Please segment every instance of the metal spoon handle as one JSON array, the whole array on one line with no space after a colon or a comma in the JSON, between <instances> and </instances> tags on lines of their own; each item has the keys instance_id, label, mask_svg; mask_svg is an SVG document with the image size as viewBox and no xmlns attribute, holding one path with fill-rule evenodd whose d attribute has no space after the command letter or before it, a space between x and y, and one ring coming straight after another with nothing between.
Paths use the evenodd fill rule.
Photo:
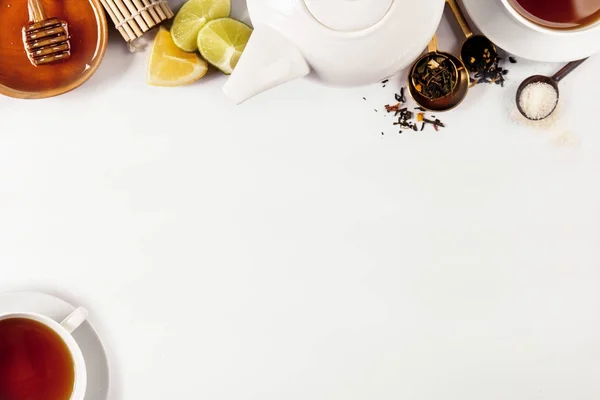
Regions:
<instances>
[{"instance_id":1,"label":"metal spoon handle","mask_svg":"<svg viewBox=\"0 0 600 400\"><path fill-rule=\"evenodd\" d=\"M473 33L469 26L469 25L456 0L446 0L446 4L447 3L451 9L459 25L468 40L473 34Z\"/></svg>"},{"instance_id":2,"label":"metal spoon handle","mask_svg":"<svg viewBox=\"0 0 600 400\"><path fill-rule=\"evenodd\" d=\"M438 51L438 47L437 36L435 33L433 37L431 40L428 44L428 51L429 53Z\"/></svg>"},{"instance_id":3,"label":"metal spoon handle","mask_svg":"<svg viewBox=\"0 0 600 400\"><path fill-rule=\"evenodd\" d=\"M574 70L587 60L587 58L580 60L571 62L566 65L552 77L553 81L559 82L568 75Z\"/></svg>"}]
</instances>

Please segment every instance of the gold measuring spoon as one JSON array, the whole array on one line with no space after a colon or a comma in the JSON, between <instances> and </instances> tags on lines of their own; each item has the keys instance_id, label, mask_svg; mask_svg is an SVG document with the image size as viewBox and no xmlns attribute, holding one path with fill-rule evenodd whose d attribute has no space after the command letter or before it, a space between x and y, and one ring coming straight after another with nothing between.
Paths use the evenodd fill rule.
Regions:
<instances>
[{"instance_id":1,"label":"gold measuring spoon","mask_svg":"<svg viewBox=\"0 0 600 400\"><path fill-rule=\"evenodd\" d=\"M461 47L461 60L469 71L474 73L478 72L482 69L486 69L493 65L498 57L497 48L488 38L482 35L475 35L469 25L456 0L445 0L452 11L458 23L466 38Z\"/></svg>"},{"instance_id":2,"label":"gold measuring spoon","mask_svg":"<svg viewBox=\"0 0 600 400\"><path fill-rule=\"evenodd\" d=\"M428 52L414 63L409 72L408 81L408 86L409 92L417 104L426 110L439 112L451 110L460 104L467 95L470 83L469 73L463 63L456 57L448 53L438 51L437 37L435 34L428 46ZM455 75L456 79L451 91L443 97L435 98L428 97L419 90L415 77L418 68L427 63L435 57L442 57L449 61L453 70L451 73Z\"/></svg>"},{"instance_id":3,"label":"gold measuring spoon","mask_svg":"<svg viewBox=\"0 0 600 400\"><path fill-rule=\"evenodd\" d=\"M559 89L558 85L560 81L572 72L587 60L587 58L580 60L571 62L566 65L559 71L551 77L540 75L534 75L524 80L518 88L516 96L516 104L519 111L525 118L535 121L538 121L546 118L554 112L558 104L559 96ZM538 117L533 117L527 114L522 106L523 94L526 88L533 84L548 84L555 92L556 96L556 100L550 109L542 115Z\"/></svg>"}]
</instances>

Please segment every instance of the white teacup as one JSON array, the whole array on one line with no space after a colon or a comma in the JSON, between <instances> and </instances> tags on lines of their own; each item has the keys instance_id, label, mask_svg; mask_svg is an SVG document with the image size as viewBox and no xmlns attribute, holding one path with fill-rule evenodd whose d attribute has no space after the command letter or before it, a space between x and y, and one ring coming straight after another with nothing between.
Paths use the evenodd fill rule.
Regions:
<instances>
[{"instance_id":1,"label":"white teacup","mask_svg":"<svg viewBox=\"0 0 600 400\"><path fill-rule=\"evenodd\" d=\"M88 311L84 308L80 307L59 323L48 317L40 314L27 312L0 314L0 320L15 318L22 318L32 320L41 323L56 333L66 345L69 351L73 361L74 375L74 384L70 400L83 400L85 395L87 382L87 375L85 361L80 348L71 334L76 329L88 318Z\"/></svg>"},{"instance_id":2,"label":"white teacup","mask_svg":"<svg viewBox=\"0 0 600 400\"><path fill-rule=\"evenodd\" d=\"M555 29L537 24L525 17L513 6L509 0L499 0L513 17L519 22L529 28L542 33L557 35L562 36L566 36L588 31L600 31L600 19L592 24L572 29Z\"/></svg>"}]
</instances>

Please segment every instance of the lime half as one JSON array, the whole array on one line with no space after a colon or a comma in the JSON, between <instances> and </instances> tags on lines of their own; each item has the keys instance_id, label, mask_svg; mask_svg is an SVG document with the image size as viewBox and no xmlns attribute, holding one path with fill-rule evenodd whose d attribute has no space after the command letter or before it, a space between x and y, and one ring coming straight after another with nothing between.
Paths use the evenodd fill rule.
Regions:
<instances>
[{"instance_id":1,"label":"lime half","mask_svg":"<svg viewBox=\"0 0 600 400\"><path fill-rule=\"evenodd\" d=\"M226 74L232 73L240 58L252 33L252 29L243 23L230 18L221 18L209 22L200 29L197 39L197 45L200 52L204 59Z\"/></svg>"},{"instance_id":2,"label":"lime half","mask_svg":"<svg viewBox=\"0 0 600 400\"><path fill-rule=\"evenodd\" d=\"M212 20L229 16L231 8L231 0L189 0L180 8L175 17L171 29L171 35L176 46L185 51L189 52L193 52L197 50L197 38L199 30L208 22Z\"/></svg>"}]
</instances>

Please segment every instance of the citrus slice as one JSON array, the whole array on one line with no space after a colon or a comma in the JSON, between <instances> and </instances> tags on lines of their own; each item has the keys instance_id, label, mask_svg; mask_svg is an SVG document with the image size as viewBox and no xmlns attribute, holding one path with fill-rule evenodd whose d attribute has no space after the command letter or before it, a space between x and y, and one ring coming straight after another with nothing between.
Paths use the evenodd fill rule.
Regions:
<instances>
[{"instance_id":1,"label":"citrus slice","mask_svg":"<svg viewBox=\"0 0 600 400\"><path fill-rule=\"evenodd\" d=\"M197 50L197 37L199 31L208 21L229 16L231 8L231 0L189 0L180 8L175 17L171 29L171 33L174 43L181 49L188 52L193 52Z\"/></svg>"},{"instance_id":2,"label":"citrus slice","mask_svg":"<svg viewBox=\"0 0 600 400\"><path fill-rule=\"evenodd\" d=\"M243 23L230 18L221 18L209 22L202 27L198 34L198 48L202 56L210 63L226 74L231 74L240 58L252 33L252 29Z\"/></svg>"},{"instance_id":3,"label":"citrus slice","mask_svg":"<svg viewBox=\"0 0 600 400\"><path fill-rule=\"evenodd\" d=\"M201 78L206 74L208 67L207 63L194 53L189 53L185 52L176 46L173 41L170 32L161 26L155 38L149 59L147 75L147 83L154 86L177 86L189 84Z\"/></svg>"}]
</instances>

